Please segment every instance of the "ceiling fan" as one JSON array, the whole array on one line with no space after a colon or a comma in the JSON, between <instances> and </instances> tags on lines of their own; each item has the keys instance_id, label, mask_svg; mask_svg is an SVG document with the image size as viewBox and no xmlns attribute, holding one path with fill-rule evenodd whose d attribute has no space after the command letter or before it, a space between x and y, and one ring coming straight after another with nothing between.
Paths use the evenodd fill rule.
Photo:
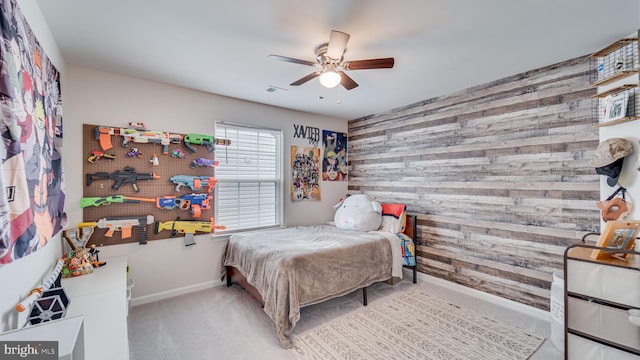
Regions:
<instances>
[{"instance_id":1,"label":"ceiling fan","mask_svg":"<svg viewBox=\"0 0 640 360\"><path fill-rule=\"evenodd\" d=\"M359 85L343 71L388 68L393 68L394 64L394 58L385 58L361 60L349 61L344 61L343 58L350 35L340 31L332 30L329 42L318 45L315 49L316 57L316 62L287 57L278 55L270 54L269 58L282 61L315 67L317 70L291 83L290 86L298 86L303 84L314 78L318 77L321 84L326 87L332 88L340 84L347 90L353 89Z\"/></svg>"}]
</instances>

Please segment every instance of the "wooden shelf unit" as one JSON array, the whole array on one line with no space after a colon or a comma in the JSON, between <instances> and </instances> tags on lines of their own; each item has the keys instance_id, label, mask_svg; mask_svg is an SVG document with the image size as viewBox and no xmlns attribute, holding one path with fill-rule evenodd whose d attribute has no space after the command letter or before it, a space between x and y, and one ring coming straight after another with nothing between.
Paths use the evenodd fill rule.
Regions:
<instances>
[{"instance_id":1,"label":"wooden shelf unit","mask_svg":"<svg viewBox=\"0 0 640 360\"><path fill-rule=\"evenodd\" d=\"M592 86L596 87L597 86L602 86L606 85L611 84L617 81L638 73L638 70L632 70L630 71L622 71L604 79L592 83ZM595 94L598 95L600 94Z\"/></svg>"},{"instance_id":2,"label":"wooden shelf unit","mask_svg":"<svg viewBox=\"0 0 640 360\"><path fill-rule=\"evenodd\" d=\"M638 53L640 36L621 39L597 51L590 56L592 69L591 76L591 85L596 88L600 87L615 86L614 88L606 89L591 97L597 102L594 106L595 116L599 121L593 127L607 127L640 119L640 98L638 88L639 80L635 78L640 74L640 59ZM624 117L613 120L606 120L604 105L610 97L624 92L627 99L627 104ZM617 83L622 83L616 86Z\"/></svg>"},{"instance_id":3,"label":"wooden shelf unit","mask_svg":"<svg viewBox=\"0 0 640 360\"><path fill-rule=\"evenodd\" d=\"M626 38L620 39L611 44L592 54L591 57L603 57L623 47L628 44L633 42L638 41L638 38L632 38L634 37L630 38Z\"/></svg>"}]
</instances>

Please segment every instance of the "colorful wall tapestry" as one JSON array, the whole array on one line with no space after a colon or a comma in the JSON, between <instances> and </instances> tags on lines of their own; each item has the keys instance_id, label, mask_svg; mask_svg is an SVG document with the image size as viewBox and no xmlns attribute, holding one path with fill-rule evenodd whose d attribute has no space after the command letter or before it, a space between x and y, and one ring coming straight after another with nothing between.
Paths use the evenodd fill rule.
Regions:
<instances>
[{"instance_id":1,"label":"colorful wall tapestry","mask_svg":"<svg viewBox=\"0 0 640 360\"><path fill-rule=\"evenodd\" d=\"M348 181L347 152L347 134L327 130L323 130L323 135L322 139L324 151L323 156L322 179L325 181Z\"/></svg>"},{"instance_id":2,"label":"colorful wall tapestry","mask_svg":"<svg viewBox=\"0 0 640 360\"><path fill-rule=\"evenodd\" d=\"M64 199L61 159L58 149L62 135L62 125L60 79L58 71L49 60L22 14L15 0L0 1L0 30L3 42L0 47L0 132L3 140L0 152L2 167L0 174L0 186L4 189L0 195L0 264L5 264L41 249L61 228Z\"/></svg>"},{"instance_id":3,"label":"colorful wall tapestry","mask_svg":"<svg viewBox=\"0 0 640 360\"><path fill-rule=\"evenodd\" d=\"M291 146L291 169L292 173L291 184L291 201L316 200L321 200L321 196L319 183L320 171L320 148Z\"/></svg>"}]
</instances>

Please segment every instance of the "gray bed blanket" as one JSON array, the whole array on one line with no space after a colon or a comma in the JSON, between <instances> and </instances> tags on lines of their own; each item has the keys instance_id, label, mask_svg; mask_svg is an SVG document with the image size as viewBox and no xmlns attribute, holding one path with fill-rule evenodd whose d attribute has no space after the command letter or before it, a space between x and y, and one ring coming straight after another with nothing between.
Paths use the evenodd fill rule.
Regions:
<instances>
[{"instance_id":1,"label":"gray bed blanket","mask_svg":"<svg viewBox=\"0 0 640 360\"><path fill-rule=\"evenodd\" d=\"M264 312L275 322L277 335L283 347L289 348L293 345L289 335L300 318L300 307L320 302L349 293L353 291L390 278L392 274L392 248L389 233L377 232L364 232L341 229L329 224L322 224L235 234L230 237L223 265L236 267L260 293L264 301Z\"/></svg>"}]
</instances>

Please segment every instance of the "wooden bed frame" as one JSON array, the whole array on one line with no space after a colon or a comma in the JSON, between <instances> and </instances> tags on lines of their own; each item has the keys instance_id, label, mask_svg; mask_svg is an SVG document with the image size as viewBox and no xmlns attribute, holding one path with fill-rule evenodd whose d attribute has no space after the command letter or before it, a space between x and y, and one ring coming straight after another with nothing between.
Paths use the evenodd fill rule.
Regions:
<instances>
[{"instance_id":1,"label":"wooden bed frame","mask_svg":"<svg viewBox=\"0 0 640 360\"><path fill-rule=\"evenodd\" d=\"M256 288L250 284L248 282L245 276L237 269L231 266L226 266L226 283L229 288L234 282L238 283L242 287L264 306L264 300ZM416 215L411 215L407 214L406 219L406 224L404 233L416 242L417 228L417 219ZM413 266L403 266L412 269L412 282L417 284L417 263ZM367 306L368 303L367 298L367 287L363 287L363 305ZM392 277L386 281L392 285L396 283Z\"/></svg>"}]
</instances>

